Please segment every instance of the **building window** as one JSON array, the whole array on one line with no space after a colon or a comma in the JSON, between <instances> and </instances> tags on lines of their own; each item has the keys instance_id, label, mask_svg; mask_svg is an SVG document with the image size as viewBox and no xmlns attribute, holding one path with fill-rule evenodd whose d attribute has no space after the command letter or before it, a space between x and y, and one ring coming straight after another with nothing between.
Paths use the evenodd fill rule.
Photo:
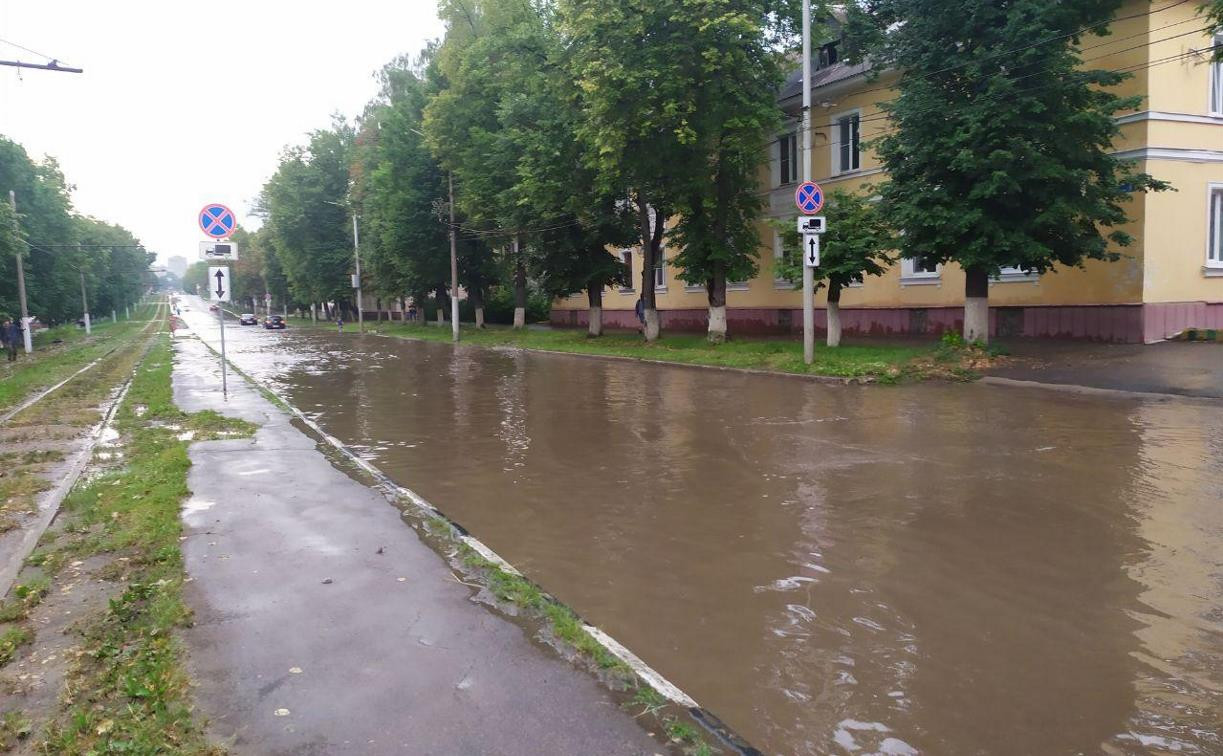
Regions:
<instances>
[{"instance_id":1,"label":"building window","mask_svg":"<svg viewBox=\"0 0 1223 756\"><path fill-rule=\"evenodd\" d=\"M838 41L833 41L819 47L815 64L815 69L818 70L830 67L839 61Z\"/></svg>"},{"instance_id":2,"label":"building window","mask_svg":"<svg viewBox=\"0 0 1223 756\"><path fill-rule=\"evenodd\" d=\"M1223 269L1223 184L1213 184L1210 186L1209 201L1207 267Z\"/></svg>"},{"instance_id":3,"label":"building window","mask_svg":"<svg viewBox=\"0 0 1223 756\"><path fill-rule=\"evenodd\" d=\"M1210 89L1210 112L1214 115L1223 115L1223 61L1214 60L1211 64ZM1223 44L1223 35L1215 36L1212 43L1216 46Z\"/></svg>"},{"instance_id":4,"label":"building window","mask_svg":"<svg viewBox=\"0 0 1223 756\"><path fill-rule=\"evenodd\" d=\"M796 131L783 135L778 139L780 168L779 175L779 186L797 181L799 171L798 148L798 136Z\"/></svg>"},{"instance_id":5,"label":"building window","mask_svg":"<svg viewBox=\"0 0 1223 756\"><path fill-rule=\"evenodd\" d=\"M860 112L854 112L839 116L835 119L836 127L836 139L833 145L833 161L836 169L834 173L844 173L860 169Z\"/></svg>"},{"instance_id":6,"label":"building window","mask_svg":"<svg viewBox=\"0 0 1223 756\"><path fill-rule=\"evenodd\" d=\"M630 250L621 251L621 260L625 270L626 279L628 283L627 286L622 286L619 291L622 293L631 293L634 291L633 280L633 266L632 262L633 254Z\"/></svg>"},{"instance_id":7,"label":"building window","mask_svg":"<svg viewBox=\"0 0 1223 756\"><path fill-rule=\"evenodd\" d=\"M940 266L933 261L926 258L901 258L901 285L918 284L934 284L939 282L940 276Z\"/></svg>"},{"instance_id":8,"label":"building window","mask_svg":"<svg viewBox=\"0 0 1223 756\"><path fill-rule=\"evenodd\" d=\"M996 282L1025 281L1035 281L1040 277L1032 271L1019 266L1011 265L1013 266L1001 266L999 273L992 281Z\"/></svg>"},{"instance_id":9,"label":"building window","mask_svg":"<svg viewBox=\"0 0 1223 756\"><path fill-rule=\"evenodd\" d=\"M655 263L654 270L654 283L656 290L666 290L666 268L665 249L660 248L658 252L658 257Z\"/></svg>"}]
</instances>

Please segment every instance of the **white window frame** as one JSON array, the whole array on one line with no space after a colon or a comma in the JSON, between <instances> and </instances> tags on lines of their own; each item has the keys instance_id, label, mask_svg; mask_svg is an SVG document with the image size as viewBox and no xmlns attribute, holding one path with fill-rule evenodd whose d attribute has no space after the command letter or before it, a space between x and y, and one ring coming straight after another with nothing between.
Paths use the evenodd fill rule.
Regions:
<instances>
[{"instance_id":1,"label":"white window frame","mask_svg":"<svg viewBox=\"0 0 1223 756\"><path fill-rule=\"evenodd\" d=\"M1223 275L1223 182L1210 182L1208 186L1206 208L1206 249L1204 270L1210 275Z\"/></svg>"},{"instance_id":2,"label":"white window frame","mask_svg":"<svg viewBox=\"0 0 1223 756\"><path fill-rule=\"evenodd\" d=\"M798 131L789 131L779 135L777 140L778 160L778 187L789 185L797 182L801 173L800 155L801 151L799 147ZM786 162L782 160L788 141L790 148L790 153ZM788 175L784 169L787 163L790 170Z\"/></svg>"},{"instance_id":3,"label":"white window frame","mask_svg":"<svg viewBox=\"0 0 1223 756\"><path fill-rule=\"evenodd\" d=\"M660 247L653 272L654 287L656 292L667 292L667 270L666 247Z\"/></svg>"},{"instance_id":4,"label":"white window frame","mask_svg":"<svg viewBox=\"0 0 1223 756\"><path fill-rule=\"evenodd\" d=\"M784 245L782 236L779 231L773 230L773 237L774 280L774 288L780 290L794 290L795 284L785 278L781 277L776 274L777 268L777 264L784 259Z\"/></svg>"},{"instance_id":5,"label":"white window frame","mask_svg":"<svg viewBox=\"0 0 1223 756\"><path fill-rule=\"evenodd\" d=\"M833 176L845 175L862 170L861 129L861 109L854 109L835 114L831 118L834 139L831 140L831 149L830 164ZM842 142L841 137L841 120L857 116L858 122L858 130L857 149L851 157L851 163L856 162L858 165L847 168L843 168L840 163Z\"/></svg>"},{"instance_id":6,"label":"white window frame","mask_svg":"<svg viewBox=\"0 0 1223 756\"><path fill-rule=\"evenodd\" d=\"M625 264L628 269L628 286L621 286L618 293L625 294L635 293L633 265L632 266L633 252L631 249L621 250L619 257L622 264ZM629 259L626 261L624 256L628 256Z\"/></svg>"},{"instance_id":7,"label":"white window frame","mask_svg":"<svg viewBox=\"0 0 1223 756\"><path fill-rule=\"evenodd\" d=\"M990 283L1031 282L1039 280L1039 275L1029 270L1016 266L1001 266L999 275L993 278Z\"/></svg>"},{"instance_id":8,"label":"white window frame","mask_svg":"<svg viewBox=\"0 0 1223 756\"><path fill-rule=\"evenodd\" d=\"M916 285L941 285L941 277L942 265L938 263L933 271L921 270L916 270L915 265L916 260L909 258L901 258L901 286Z\"/></svg>"},{"instance_id":9,"label":"white window frame","mask_svg":"<svg viewBox=\"0 0 1223 756\"><path fill-rule=\"evenodd\" d=\"M1223 61L1211 60L1210 65L1210 89L1208 95L1208 113L1215 117L1223 116ZM1212 38L1212 46L1223 44L1223 33Z\"/></svg>"}]
</instances>

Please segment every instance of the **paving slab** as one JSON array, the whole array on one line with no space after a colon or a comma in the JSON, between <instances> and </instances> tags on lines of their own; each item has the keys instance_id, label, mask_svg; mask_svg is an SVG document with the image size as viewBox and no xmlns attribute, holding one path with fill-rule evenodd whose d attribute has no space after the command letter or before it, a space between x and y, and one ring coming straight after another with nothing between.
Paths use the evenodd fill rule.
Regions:
<instances>
[{"instance_id":1,"label":"paving slab","mask_svg":"<svg viewBox=\"0 0 1223 756\"><path fill-rule=\"evenodd\" d=\"M1005 364L989 371L990 375L1009 379L1122 391L1213 398L1223 398L1223 343L1171 342L1149 345L1117 345L1045 340L1008 340L1001 342L1013 357Z\"/></svg>"},{"instance_id":2,"label":"paving slab","mask_svg":"<svg viewBox=\"0 0 1223 756\"><path fill-rule=\"evenodd\" d=\"M187 600L195 613L195 625L185 633L200 711L210 720L211 732L235 753L598 754L650 754L665 750L590 676L530 639L522 628L472 601L473 589L458 582L440 556L427 546L380 494L338 470L289 416L232 373L228 402L221 397L215 357L195 338L177 338L173 393L179 406L189 411L210 409L261 424L255 438L197 443L191 446L190 498L184 506Z\"/></svg>"}]
</instances>

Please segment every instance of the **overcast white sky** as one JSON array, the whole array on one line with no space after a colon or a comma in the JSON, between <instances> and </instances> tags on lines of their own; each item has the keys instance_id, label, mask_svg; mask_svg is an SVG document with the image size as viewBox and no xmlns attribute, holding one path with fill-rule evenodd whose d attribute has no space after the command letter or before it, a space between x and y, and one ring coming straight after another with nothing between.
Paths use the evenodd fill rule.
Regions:
<instances>
[{"instance_id":1,"label":"overcast white sky","mask_svg":"<svg viewBox=\"0 0 1223 756\"><path fill-rule=\"evenodd\" d=\"M62 64L86 69L81 75L0 67L0 133L20 143L36 158L48 153L58 158L74 192L76 210L129 228L163 261L175 254L195 260L202 235L197 226L197 212L210 201L228 204L249 227L258 221L244 217L285 145L302 142L307 131L327 126L334 111L354 117L378 90L372 74L397 54L417 52L427 40L442 34L434 0L211 0L199 3L175 0L0 0L0 39L58 58ZM8 44L0 44L0 59L47 62Z\"/></svg>"}]
</instances>

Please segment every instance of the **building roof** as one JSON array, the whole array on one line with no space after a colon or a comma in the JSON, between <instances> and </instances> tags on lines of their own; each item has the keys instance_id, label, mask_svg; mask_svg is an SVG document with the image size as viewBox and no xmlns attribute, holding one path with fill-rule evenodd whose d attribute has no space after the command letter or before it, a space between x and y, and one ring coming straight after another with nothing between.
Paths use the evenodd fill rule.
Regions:
<instances>
[{"instance_id":1,"label":"building roof","mask_svg":"<svg viewBox=\"0 0 1223 756\"><path fill-rule=\"evenodd\" d=\"M811 78L811 86L812 90L851 78L867 72L870 68L869 63L865 62L854 64L839 62L830 66L813 72ZM802 71L800 67L792 71L787 77L778 94L778 100L783 102L795 98L801 97L801 81Z\"/></svg>"}]
</instances>

